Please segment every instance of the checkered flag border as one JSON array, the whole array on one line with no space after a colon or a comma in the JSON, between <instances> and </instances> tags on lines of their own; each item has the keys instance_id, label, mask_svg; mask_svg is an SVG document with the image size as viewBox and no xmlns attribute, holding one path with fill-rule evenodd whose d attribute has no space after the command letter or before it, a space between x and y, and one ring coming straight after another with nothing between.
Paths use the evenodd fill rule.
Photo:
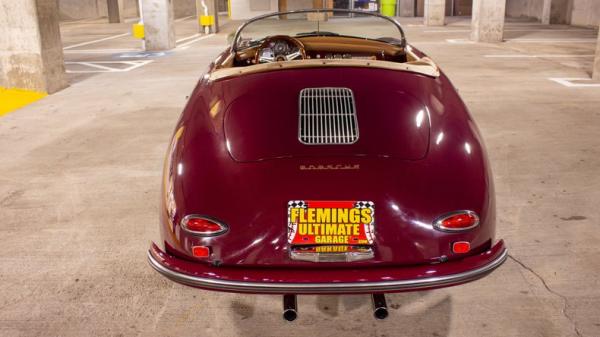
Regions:
<instances>
[{"instance_id":1,"label":"checkered flag border","mask_svg":"<svg viewBox=\"0 0 600 337\"><path fill-rule=\"evenodd\" d=\"M293 201L289 201L288 203L288 207L299 208L307 208L307 204L305 201L301 200L295 200Z\"/></svg>"},{"instance_id":2,"label":"checkered flag border","mask_svg":"<svg viewBox=\"0 0 600 337\"><path fill-rule=\"evenodd\" d=\"M354 205L354 207L359 209L368 208L373 209L374 207L374 203L369 201L357 201Z\"/></svg>"}]
</instances>

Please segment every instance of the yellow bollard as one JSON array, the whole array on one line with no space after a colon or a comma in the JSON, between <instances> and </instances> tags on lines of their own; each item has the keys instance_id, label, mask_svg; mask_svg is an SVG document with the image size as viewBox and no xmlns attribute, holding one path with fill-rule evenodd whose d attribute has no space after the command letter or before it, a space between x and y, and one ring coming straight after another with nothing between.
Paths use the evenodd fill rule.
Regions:
<instances>
[{"instance_id":1,"label":"yellow bollard","mask_svg":"<svg viewBox=\"0 0 600 337\"><path fill-rule=\"evenodd\" d=\"M201 15L199 21L201 26L210 26L214 25L215 20L214 16L206 15Z\"/></svg>"},{"instance_id":2,"label":"yellow bollard","mask_svg":"<svg viewBox=\"0 0 600 337\"><path fill-rule=\"evenodd\" d=\"M132 33L133 37L140 39L144 39L145 38L144 25L143 23L137 23L132 25Z\"/></svg>"}]
</instances>

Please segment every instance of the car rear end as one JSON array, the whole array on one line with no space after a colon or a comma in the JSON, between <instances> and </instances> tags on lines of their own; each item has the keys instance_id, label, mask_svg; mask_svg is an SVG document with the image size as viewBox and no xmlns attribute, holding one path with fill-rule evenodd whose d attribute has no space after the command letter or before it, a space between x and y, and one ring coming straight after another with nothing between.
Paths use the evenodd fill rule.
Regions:
<instances>
[{"instance_id":1,"label":"car rear end","mask_svg":"<svg viewBox=\"0 0 600 337\"><path fill-rule=\"evenodd\" d=\"M179 282L204 289L259 293L367 293L417 290L460 284L484 276L502 263L507 256L503 241L494 241L495 217L494 191L485 151L475 124L452 86L443 74L436 78L413 73L348 67L344 68L286 70L255 74L213 82L201 82L186 108L172 142L165 166L161 223L163 241L148 252L151 263L158 271Z\"/></svg>"}]
</instances>

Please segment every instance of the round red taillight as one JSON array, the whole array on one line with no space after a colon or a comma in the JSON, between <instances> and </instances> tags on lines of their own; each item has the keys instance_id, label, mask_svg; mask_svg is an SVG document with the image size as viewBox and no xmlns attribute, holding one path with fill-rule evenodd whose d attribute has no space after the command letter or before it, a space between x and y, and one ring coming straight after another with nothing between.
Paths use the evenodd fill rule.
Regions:
<instances>
[{"instance_id":1,"label":"round red taillight","mask_svg":"<svg viewBox=\"0 0 600 337\"><path fill-rule=\"evenodd\" d=\"M479 225L479 218L475 212L471 211L457 211L442 216L437 219L434 223L434 228L444 231L462 231L471 229Z\"/></svg>"},{"instance_id":2,"label":"round red taillight","mask_svg":"<svg viewBox=\"0 0 600 337\"><path fill-rule=\"evenodd\" d=\"M184 230L193 234L204 236L214 236L219 235L225 233L228 229L226 225L219 222L213 219L207 217L195 215L188 215L182 220L181 225Z\"/></svg>"}]
</instances>

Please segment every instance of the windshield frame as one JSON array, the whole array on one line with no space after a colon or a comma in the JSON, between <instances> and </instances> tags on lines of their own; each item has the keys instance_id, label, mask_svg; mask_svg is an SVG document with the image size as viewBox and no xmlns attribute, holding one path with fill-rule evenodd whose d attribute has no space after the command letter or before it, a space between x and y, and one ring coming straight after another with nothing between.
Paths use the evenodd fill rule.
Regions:
<instances>
[{"instance_id":1,"label":"windshield frame","mask_svg":"<svg viewBox=\"0 0 600 337\"><path fill-rule=\"evenodd\" d=\"M271 17L291 14L312 13L327 13L332 12L336 13L357 14L364 16L368 16L377 17L388 21L396 27L400 33L401 37L400 47L405 48L407 43L405 33L401 25L396 20L378 13L357 10L343 9L305 9L301 10L298 10L270 13L258 16L251 19L242 24L237 30L234 36L231 47L231 52L235 54L238 50L237 48L241 35L241 34L245 27L257 21ZM356 38L365 38L363 37L356 36Z\"/></svg>"}]
</instances>

